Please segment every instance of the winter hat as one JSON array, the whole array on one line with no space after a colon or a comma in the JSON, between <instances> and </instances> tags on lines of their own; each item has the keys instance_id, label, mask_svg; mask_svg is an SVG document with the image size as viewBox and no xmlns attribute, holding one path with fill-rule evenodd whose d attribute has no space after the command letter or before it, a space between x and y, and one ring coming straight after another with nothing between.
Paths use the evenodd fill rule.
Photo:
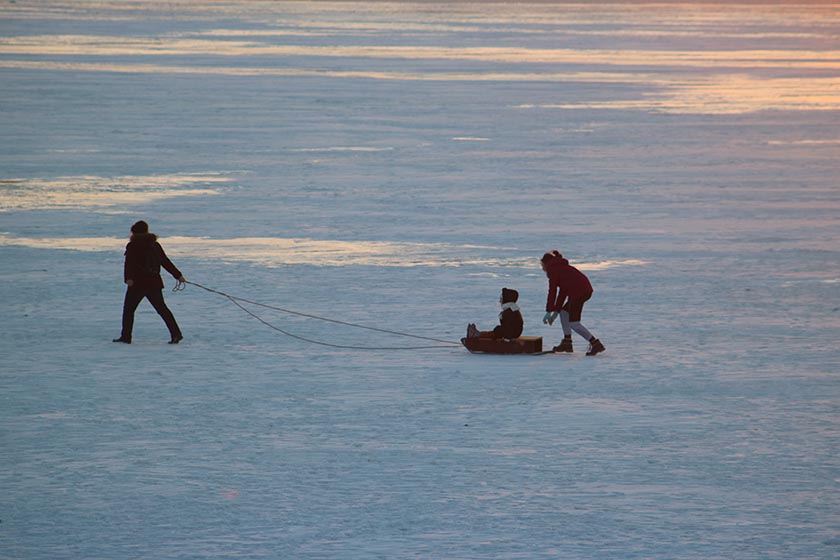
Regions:
<instances>
[{"instance_id":1,"label":"winter hat","mask_svg":"<svg viewBox=\"0 0 840 560\"><path fill-rule=\"evenodd\" d=\"M504 288L502 290L502 303L508 303L517 302L519 295L517 291L512 289Z\"/></svg>"},{"instance_id":2,"label":"winter hat","mask_svg":"<svg viewBox=\"0 0 840 560\"><path fill-rule=\"evenodd\" d=\"M541 263L546 264L551 261L557 258L562 258L562 254L557 250L553 250L553 251L545 253L541 259Z\"/></svg>"},{"instance_id":3,"label":"winter hat","mask_svg":"<svg viewBox=\"0 0 840 560\"><path fill-rule=\"evenodd\" d=\"M145 221L141 220L131 226L131 232L134 234L145 234L149 232L149 225Z\"/></svg>"}]
</instances>

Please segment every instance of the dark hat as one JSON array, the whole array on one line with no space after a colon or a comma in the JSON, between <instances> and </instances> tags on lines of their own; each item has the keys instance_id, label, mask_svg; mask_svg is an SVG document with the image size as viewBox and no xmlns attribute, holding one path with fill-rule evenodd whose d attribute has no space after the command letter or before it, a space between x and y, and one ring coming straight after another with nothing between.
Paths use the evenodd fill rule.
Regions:
<instances>
[{"instance_id":1,"label":"dark hat","mask_svg":"<svg viewBox=\"0 0 840 560\"><path fill-rule=\"evenodd\" d=\"M557 250L553 250L553 251L545 253L541 259L541 263L545 264L557 258L562 258L562 254Z\"/></svg>"},{"instance_id":2,"label":"dark hat","mask_svg":"<svg viewBox=\"0 0 840 560\"><path fill-rule=\"evenodd\" d=\"M141 220L131 226L131 232L135 234L144 234L149 232L149 225L145 221Z\"/></svg>"},{"instance_id":3,"label":"dark hat","mask_svg":"<svg viewBox=\"0 0 840 560\"><path fill-rule=\"evenodd\" d=\"M506 303L517 302L519 295L517 291L512 289L503 288L501 297L502 299L502 303Z\"/></svg>"}]
</instances>

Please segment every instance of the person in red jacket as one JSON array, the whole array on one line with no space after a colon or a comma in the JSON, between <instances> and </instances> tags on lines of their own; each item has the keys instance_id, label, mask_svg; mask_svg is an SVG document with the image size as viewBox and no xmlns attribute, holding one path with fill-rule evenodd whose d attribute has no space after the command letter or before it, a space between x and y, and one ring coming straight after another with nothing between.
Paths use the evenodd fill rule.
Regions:
<instances>
[{"instance_id":1,"label":"person in red jacket","mask_svg":"<svg viewBox=\"0 0 840 560\"><path fill-rule=\"evenodd\" d=\"M154 308L164 321L171 335L170 344L178 344L184 337L172 313L166 305L162 292L164 285L160 273L161 266L180 282L185 282L184 277L166 255L155 234L149 232L148 224L141 220L132 225L130 240L125 249L124 280L127 286L123 309L121 336L112 342L131 343L135 311L144 298L148 299Z\"/></svg>"},{"instance_id":2,"label":"person in red jacket","mask_svg":"<svg viewBox=\"0 0 840 560\"><path fill-rule=\"evenodd\" d=\"M606 347L581 324L581 316L585 302L589 300L594 292L589 280L584 274L570 264L557 250L544 254L541 260L542 267L549 279L549 287L545 315L543 319L544 324L552 325L559 314L564 334L564 338L561 343L553 348L554 352L573 352L573 347L571 334L573 330L586 339L589 343L589 349L585 355L592 356L604 351Z\"/></svg>"}]
</instances>

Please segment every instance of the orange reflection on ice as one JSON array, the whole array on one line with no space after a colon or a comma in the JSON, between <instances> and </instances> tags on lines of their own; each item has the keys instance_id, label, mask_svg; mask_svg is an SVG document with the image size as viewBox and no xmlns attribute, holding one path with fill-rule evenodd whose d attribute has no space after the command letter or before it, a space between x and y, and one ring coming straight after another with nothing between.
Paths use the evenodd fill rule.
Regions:
<instances>
[{"instance_id":1,"label":"orange reflection on ice","mask_svg":"<svg viewBox=\"0 0 840 560\"><path fill-rule=\"evenodd\" d=\"M523 109L634 109L654 112L692 114L733 114L753 112L764 110L840 110L840 77L824 78L786 78L762 79L744 75L717 75L706 78L697 78L677 81L662 88L660 92L647 95L642 99L581 103L548 104L532 105L524 104L517 107Z\"/></svg>"},{"instance_id":2,"label":"orange reflection on ice","mask_svg":"<svg viewBox=\"0 0 840 560\"><path fill-rule=\"evenodd\" d=\"M375 241L356 241L268 237L219 239L200 237L175 237L163 237L168 253L174 256L191 256L228 262L247 262L268 267L295 265L329 266L438 267L478 266L532 270L537 268L537 257L530 255L512 257L487 257L502 250L489 247L476 247L448 244ZM121 251L127 239L118 237L56 238L35 238L15 237L0 232L0 246L20 246L41 249L73 250L90 252ZM645 265L646 261L627 259L587 263L575 263L576 267L586 270L600 270L617 267Z\"/></svg>"},{"instance_id":3,"label":"orange reflection on ice","mask_svg":"<svg viewBox=\"0 0 840 560\"><path fill-rule=\"evenodd\" d=\"M342 58L425 60L455 60L510 63L549 64L577 64L619 66L648 66L736 68L763 68L840 69L840 50L736 50L714 51L655 50L554 49L515 47L374 46L357 45L343 46L279 45L249 41L188 39L173 37L138 38L77 35L42 35L0 38L0 54L75 56L182 56L191 55L240 56L271 55L281 57L300 56Z\"/></svg>"},{"instance_id":4,"label":"orange reflection on ice","mask_svg":"<svg viewBox=\"0 0 840 560\"><path fill-rule=\"evenodd\" d=\"M124 207L174 197L216 195L218 190L205 187L209 184L228 183L230 179L215 173L200 174L175 174L171 175L104 177L90 176L61 177L47 180L36 179L0 180L0 212L42 209L75 208L92 208L115 211ZM196 189L196 184L206 186Z\"/></svg>"}]
</instances>

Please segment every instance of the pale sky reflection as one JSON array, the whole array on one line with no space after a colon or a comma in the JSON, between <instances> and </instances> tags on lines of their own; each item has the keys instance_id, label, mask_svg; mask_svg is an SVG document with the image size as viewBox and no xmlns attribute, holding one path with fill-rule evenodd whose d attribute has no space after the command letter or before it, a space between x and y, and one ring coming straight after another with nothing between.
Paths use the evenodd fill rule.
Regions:
<instances>
[{"instance_id":1,"label":"pale sky reflection","mask_svg":"<svg viewBox=\"0 0 840 560\"><path fill-rule=\"evenodd\" d=\"M324 22L322 23L297 23L295 29L260 30L246 29L217 29L198 32L180 33L172 37L287 37L291 36L308 37L333 36L337 34L365 36L389 33L420 35L420 34L465 33L489 33L534 35L555 33L556 29L550 26L542 28L472 26L446 24L398 23L372 23ZM721 31L703 30L668 30L667 29L604 29L600 30L564 29L562 34L576 36L648 38L719 38L742 39L830 39L834 36L829 32L797 32L793 31L763 32L754 32L734 30Z\"/></svg>"},{"instance_id":2,"label":"pale sky reflection","mask_svg":"<svg viewBox=\"0 0 840 560\"><path fill-rule=\"evenodd\" d=\"M148 64L83 63L36 61L0 61L0 68L129 73L197 74L212 75L286 77L322 77L412 81L515 81L562 82L629 83L656 83L657 78L652 74L611 73L601 72L561 72L555 73L499 72L411 72L365 71L330 71L293 68L267 68L242 66L230 67L175 66Z\"/></svg>"},{"instance_id":3,"label":"pale sky reflection","mask_svg":"<svg viewBox=\"0 0 840 560\"><path fill-rule=\"evenodd\" d=\"M266 55L282 57L297 56L343 58L426 60L463 60L510 63L596 64L614 66L648 66L740 68L779 68L840 69L840 50L737 50L715 51L567 49L549 49L505 47L375 46L339 46L279 45L250 41L188 39L173 37L139 38L78 35L41 35L0 38L0 54L79 56L150 56L166 56L211 55L228 57Z\"/></svg>"},{"instance_id":4,"label":"pale sky reflection","mask_svg":"<svg viewBox=\"0 0 840 560\"><path fill-rule=\"evenodd\" d=\"M738 49L722 50L554 49L514 47L455 47L427 45L287 45L261 41L287 30L253 30L215 29L202 32L153 37L129 37L78 35L47 35L0 37L0 55L37 56L42 60L0 60L0 68L31 70L281 77L306 77L410 81L531 82L577 82L637 84L650 89L640 98L581 103L574 102L529 104L524 100L519 109L618 109L668 113L733 114L769 110L840 110L840 49ZM441 60L518 65L512 70L467 67L449 72L431 71L420 65L405 64L400 71L374 70L376 59L417 60ZM220 65L166 64L145 62L150 57L175 60L174 56L238 58L260 56L284 59L282 66L269 63ZM683 8L669 25L680 26L666 32L715 35L705 14ZM322 25L352 28L370 26L381 30L418 29L419 23L386 21L368 22L329 21L294 24L301 27ZM337 59L333 69L295 67L288 64L314 58ZM98 57L127 56L123 61L73 61L72 56ZM615 33L656 34L657 29L614 29ZM838 33L830 21L822 27L808 20L819 33ZM508 14L511 23L527 16L517 12ZM494 13L493 22L505 21L499 13ZM430 26L437 31L444 24L438 21ZM144 62L133 63L131 57L144 57ZM63 60L43 60L57 55ZM796 72L812 72L798 78Z\"/></svg>"},{"instance_id":5,"label":"pale sky reflection","mask_svg":"<svg viewBox=\"0 0 840 560\"><path fill-rule=\"evenodd\" d=\"M292 1L262 3L260 9L267 17L290 18L295 25L324 27L341 24L349 6L356 18L372 26L390 26L389 17L409 25L426 23L493 24L540 25L557 26L602 24L606 21L624 25L671 25L676 24L713 26L736 20L746 25L769 24L779 25L791 22L818 23L838 13L837 4L824 0L796 1L785 4L717 1L639 3L634 10L626 10L625 2L543 2L517 2L513 10L508 3L472 2L352 2L323 0L318 2ZM222 2L215 0L144 0L140 2L103 2L99 0L52 0L47 4L18 0L4 7L6 17L28 18L32 17L116 21L164 13L170 19L232 18L247 15L248 6L241 2Z\"/></svg>"},{"instance_id":6,"label":"pale sky reflection","mask_svg":"<svg viewBox=\"0 0 840 560\"><path fill-rule=\"evenodd\" d=\"M96 176L73 176L50 179L0 179L0 212L46 209L93 208L98 210L122 208L127 205L135 205L173 197L212 195L220 194L217 188L196 188L196 185L207 185L228 183L232 180L217 173L208 172L201 174L182 174L143 176L100 177Z\"/></svg>"},{"instance_id":7,"label":"pale sky reflection","mask_svg":"<svg viewBox=\"0 0 840 560\"><path fill-rule=\"evenodd\" d=\"M676 83L656 93L647 94L643 99L579 103L547 104L523 104L515 107L519 109L610 109L623 110L632 109L675 114L735 114L766 110L840 110L840 78L809 78L759 79L749 76L720 75L708 78L690 80L685 83Z\"/></svg>"},{"instance_id":8,"label":"pale sky reflection","mask_svg":"<svg viewBox=\"0 0 840 560\"><path fill-rule=\"evenodd\" d=\"M175 257L196 257L232 262L247 262L268 267L296 265L327 266L442 267L474 266L525 269L536 269L538 256L532 255L518 257L486 256L495 252L511 253L510 249L441 244L365 241L321 240L306 238L280 238L276 237L217 239L202 237L176 237L162 238L168 253ZM19 246L40 249L72 250L90 252L122 252L126 238L100 237L66 238L37 238L15 237L0 232L0 246ZM615 267L645 265L646 261L627 259L621 260L574 263L582 270L602 270Z\"/></svg>"},{"instance_id":9,"label":"pale sky reflection","mask_svg":"<svg viewBox=\"0 0 840 560\"><path fill-rule=\"evenodd\" d=\"M30 61L0 61L0 68L135 73L169 73L244 76L284 76L349 78L383 80L420 81L507 81L619 83L634 83L658 88L658 92L646 94L642 99L597 102L553 104L522 104L515 107L521 109L623 109L670 113L731 114L768 110L840 110L840 77L811 78L758 78L754 76L721 74L704 77L678 76L650 73L569 72L562 73L428 72L323 71L288 68L210 67L169 66L146 64L72 63Z\"/></svg>"}]
</instances>

